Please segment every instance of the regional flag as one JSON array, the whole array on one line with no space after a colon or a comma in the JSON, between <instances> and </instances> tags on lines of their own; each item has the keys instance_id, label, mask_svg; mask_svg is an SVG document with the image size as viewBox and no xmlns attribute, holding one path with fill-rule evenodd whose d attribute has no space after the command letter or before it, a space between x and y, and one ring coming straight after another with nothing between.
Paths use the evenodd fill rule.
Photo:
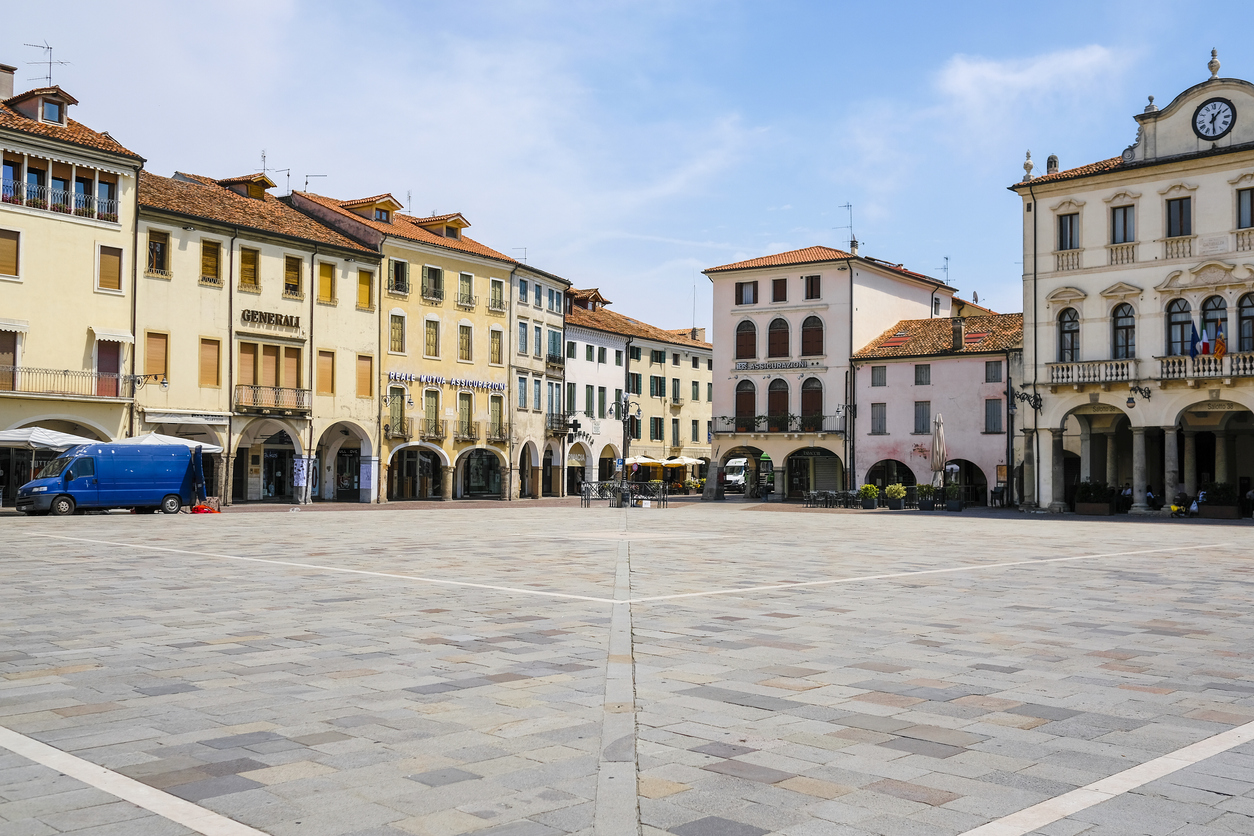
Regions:
<instances>
[{"instance_id":1,"label":"regional flag","mask_svg":"<svg viewBox=\"0 0 1254 836\"><path fill-rule=\"evenodd\" d=\"M1189 352L1191 358L1196 358L1200 353L1200 339L1195 325L1191 325L1191 334Z\"/></svg>"},{"instance_id":2,"label":"regional flag","mask_svg":"<svg viewBox=\"0 0 1254 836\"><path fill-rule=\"evenodd\" d=\"M1223 326L1221 322L1217 327L1217 332L1213 351L1213 355L1218 359L1222 358L1227 352L1226 340L1223 331Z\"/></svg>"}]
</instances>

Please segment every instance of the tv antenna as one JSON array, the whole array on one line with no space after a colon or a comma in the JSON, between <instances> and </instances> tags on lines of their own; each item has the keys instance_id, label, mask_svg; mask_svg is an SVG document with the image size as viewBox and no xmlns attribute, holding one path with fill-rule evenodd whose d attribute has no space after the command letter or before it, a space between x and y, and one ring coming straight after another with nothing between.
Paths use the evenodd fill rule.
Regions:
<instances>
[{"instance_id":1,"label":"tv antenna","mask_svg":"<svg viewBox=\"0 0 1254 836\"><path fill-rule=\"evenodd\" d=\"M949 265L950 257L948 256L943 257L944 263L939 269L945 274L944 283L949 286Z\"/></svg>"},{"instance_id":2,"label":"tv antenna","mask_svg":"<svg viewBox=\"0 0 1254 836\"><path fill-rule=\"evenodd\" d=\"M328 176L324 174L306 174L305 177L304 191L308 192L309 180L312 178L324 178Z\"/></svg>"},{"instance_id":3,"label":"tv antenna","mask_svg":"<svg viewBox=\"0 0 1254 836\"><path fill-rule=\"evenodd\" d=\"M407 198L406 205L407 208L412 207L412 190L407 190L406 194Z\"/></svg>"},{"instance_id":4,"label":"tv antenna","mask_svg":"<svg viewBox=\"0 0 1254 836\"><path fill-rule=\"evenodd\" d=\"M52 75L54 65L59 66L65 66L71 64L68 61L53 61L53 48L45 40L43 44L23 44L28 47L43 50L45 53L46 58L41 60L26 63L36 65L47 65L47 72L45 76L40 76L29 79L31 81L46 81L45 86L53 86Z\"/></svg>"},{"instance_id":5,"label":"tv antenna","mask_svg":"<svg viewBox=\"0 0 1254 836\"><path fill-rule=\"evenodd\" d=\"M523 264L527 263L527 247L520 247L518 248L513 248L513 251L521 250L523 253Z\"/></svg>"},{"instance_id":6,"label":"tv antenna","mask_svg":"<svg viewBox=\"0 0 1254 836\"><path fill-rule=\"evenodd\" d=\"M290 168L280 170L278 169L267 169L267 163L266 152L263 148L261 153L262 165L261 172L268 175L269 172L278 173L284 173L286 176L286 189L288 194L291 195L290 182Z\"/></svg>"},{"instance_id":7,"label":"tv antenna","mask_svg":"<svg viewBox=\"0 0 1254 836\"><path fill-rule=\"evenodd\" d=\"M849 219L848 225L833 228L838 230L845 229L849 229L849 240L848 247L852 248L854 242L857 240L854 234L853 225L853 206L850 202L837 207L847 210Z\"/></svg>"}]
</instances>

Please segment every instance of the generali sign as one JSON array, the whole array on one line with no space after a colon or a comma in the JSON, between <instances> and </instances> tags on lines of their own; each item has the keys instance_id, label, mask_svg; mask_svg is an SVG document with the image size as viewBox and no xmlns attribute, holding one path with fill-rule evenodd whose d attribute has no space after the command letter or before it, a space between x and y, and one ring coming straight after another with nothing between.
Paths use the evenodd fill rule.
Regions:
<instances>
[{"instance_id":1,"label":"generali sign","mask_svg":"<svg viewBox=\"0 0 1254 836\"><path fill-rule=\"evenodd\" d=\"M257 324L296 328L300 327L300 316L246 309L241 311L241 318L243 322Z\"/></svg>"}]
</instances>

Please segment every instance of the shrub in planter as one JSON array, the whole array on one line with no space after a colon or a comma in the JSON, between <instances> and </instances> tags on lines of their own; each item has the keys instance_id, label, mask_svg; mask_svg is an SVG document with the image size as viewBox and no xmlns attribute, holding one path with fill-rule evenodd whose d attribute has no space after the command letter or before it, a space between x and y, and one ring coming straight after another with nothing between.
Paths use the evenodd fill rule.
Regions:
<instances>
[{"instance_id":1,"label":"shrub in planter","mask_svg":"<svg viewBox=\"0 0 1254 836\"><path fill-rule=\"evenodd\" d=\"M870 510L876 508L878 504L879 488L872 484L865 484L858 490L858 495L861 500L863 509Z\"/></svg>"},{"instance_id":2,"label":"shrub in planter","mask_svg":"<svg viewBox=\"0 0 1254 836\"><path fill-rule=\"evenodd\" d=\"M1078 483L1075 500L1075 510L1077 514L1088 515L1112 515L1114 511L1114 503L1117 491L1115 487L1101 481L1090 481L1086 480Z\"/></svg>"},{"instance_id":3,"label":"shrub in planter","mask_svg":"<svg viewBox=\"0 0 1254 836\"><path fill-rule=\"evenodd\" d=\"M952 511L959 512L963 510L962 502L960 498L959 486L956 484L950 484L945 487L946 511Z\"/></svg>"},{"instance_id":4,"label":"shrub in planter","mask_svg":"<svg viewBox=\"0 0 1254 836\"><path fill-rule=\"evenodd\" d=\"M904 506L904 499L907 491L903 485L898 483L886 486L885 491L885 496L888 502L888 508L891 510L902 510Z\"/></svg>"},{"instance_id":5,"label":"shrub in planter","mask_svg":"<svg viewBox=\"0 0 1254 836\"><path fill-rule=\"evenodd\" d=\"M934 510L935 505L934 498L936 488L930 484L922 484L917 486L917 492L919 503L919 510L929 511Z\"/></svg>"}]
</instances>

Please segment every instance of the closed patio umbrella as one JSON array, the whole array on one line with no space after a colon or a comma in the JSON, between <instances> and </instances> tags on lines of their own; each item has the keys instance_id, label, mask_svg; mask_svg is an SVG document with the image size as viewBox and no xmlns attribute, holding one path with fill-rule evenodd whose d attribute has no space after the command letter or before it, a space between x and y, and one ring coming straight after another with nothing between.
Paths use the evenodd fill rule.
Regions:
<instances>
[{"instance_id":1,"label":"closed patio umbrella","mask_svg":"<svg viewBox=\"0 0 1254 836\"><path fill-rule=\"evenodd\" d=\"M942 414L938 413L933 420L933 430L930 463L933 474L933 485L943 484L943 475L947 459L947 452Z\"/></svg>"}]
</instances>

